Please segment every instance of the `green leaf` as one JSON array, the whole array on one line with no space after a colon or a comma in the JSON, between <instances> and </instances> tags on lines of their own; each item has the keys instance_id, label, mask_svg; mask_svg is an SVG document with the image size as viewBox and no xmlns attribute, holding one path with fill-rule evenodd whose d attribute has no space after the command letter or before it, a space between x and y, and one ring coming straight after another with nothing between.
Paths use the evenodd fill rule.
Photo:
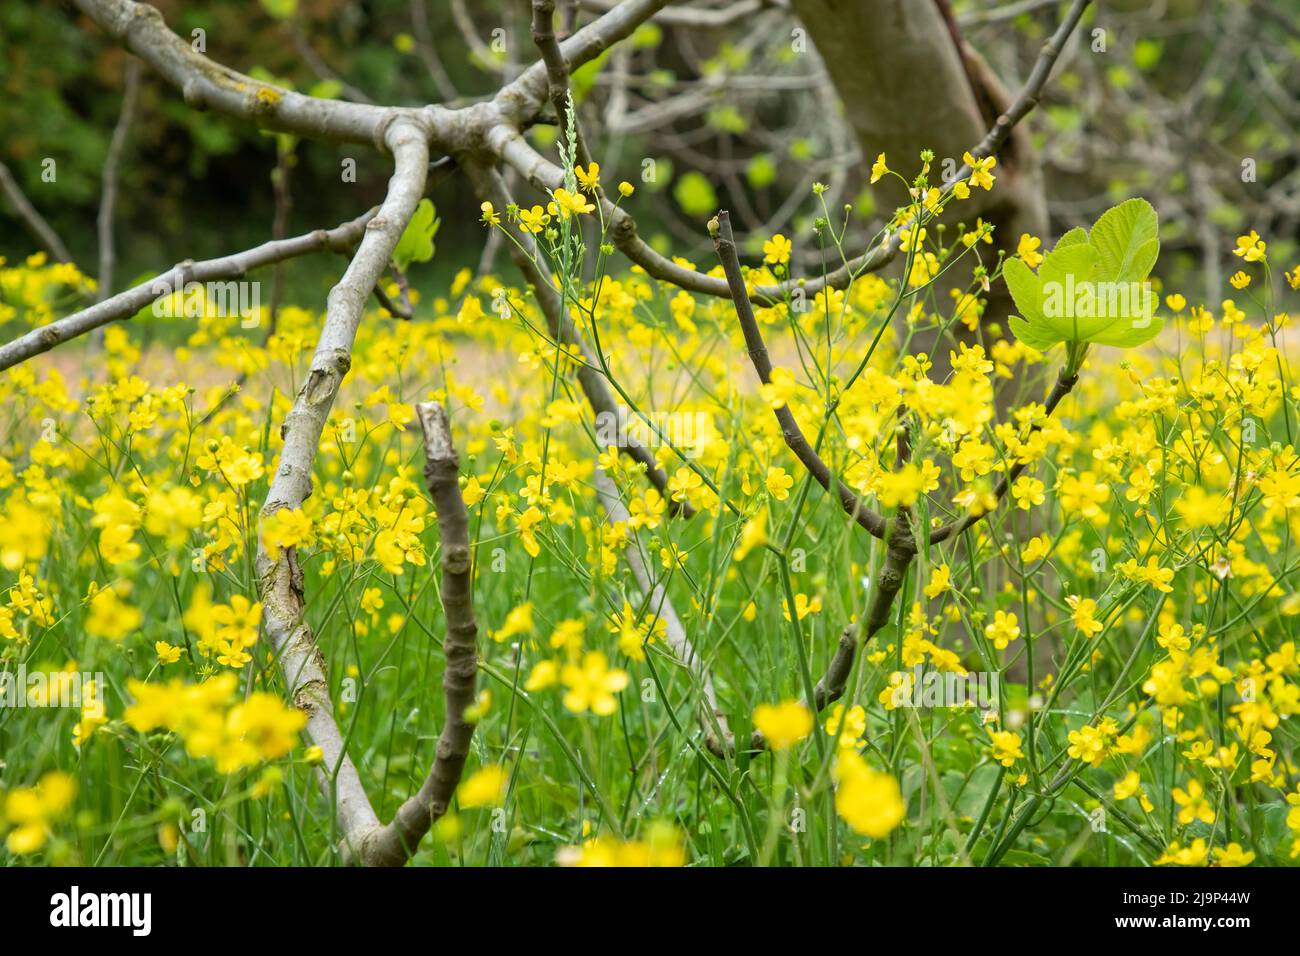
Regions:
<instances>
[{"instance_id":1,"label":"green leaf","mask_svg":"<svg viewBox=\"0 0 1300 956\"><path fill-rule=\"evenodd\" d=\"M1089 232L1077 227L1066 232L1042 261L1036 274L1022 259L1008 260L1002 275L1021 315L1009 317L1009 326L1020 341L1041 351L1060 343L1086 343L1130 348L1155 338L1163 326L1163 319L1154 315L1159 298L1146 280L1155 264L1159 249L1157 213L1147 200L1137 198L1119 204L1102 215Z\"/></svg>"},{"instance_id":2,"label":"green leaf","mask_svg":"<svg viewBox=\"0 0 1300 956\"><path fill-rule=\"evenodd\" d=\"M655 23L647 22L637 28L630 39L630 44L637 49L652 49L658 47L662 41L663 33L662 28Z\"/></svg>"},{"instance_id":3,"label":"green leaf","mask_svg":"<svg viewBox=\"0 0 1300 956\"><path fill-rule=\"evenodd\" d=\"M342 91L342 82L335 80L321 80L308 89L308 95L318 98L327 99L337 99Z\"/></svg>"},{"instance_id":4,"label":"green leaf","mask_svg":"<svg viewBox=\"0 0 1300 956\"><path fill-rule=\"evenodd\" d=\"M1088 240L1098 251L1099 273L1103 279L1119 281L1133 281L1146 277L1154 264L1158 248L1158 220L1156 212L1148 201L1136 197L1111 208L1100 217L1088 235Z\"/></svg>"},{"instance_id":5,"label":"green leaf","mask_svg":"<svg viewBox=\"0 0 1300 956\"><path fill-rule=\"evenodd\" d=\"M297 6L297 0L261 0L261 6L273 18L279 20L288 20L295 14Z\"/></svg>"},{"instance_id":6,"label":"green leaf","mask_svg":"<svg viewBox=\"0 0 1300 956\"><path fill-rule=\"evenodd\" d=\"M1061 249L1077 243L1088 241L1088 232L1081 227L1075 227L1062 235L1056 244L1055 249Z\"/></svg>"},{"instance_id":7,"label":"green leaf","mask_svg":"<svg viewBox=\"0 0 1300 956\"><path fill-rule=\"evenodd\" d=\"M1149 72L1154 69L1162 57L1164 46L1162 42L1158 40L1145 39L1137 42L1134 49L1134 62L1137 67L1144 72Z\"/></svg>"},{"instance_id":8,"label":"green leaf","mask_svg":"<svg viewBox=\"0 0 1300 956\"><path fill-rule=\"evenodd\" d=\"M413 262L428 262L433 256L435 251L434 238L440 226L440 220L436 215L434 204L427 198L423 198L419 203L393 253L392 259L399 269L405 270Z\"/></svg>"},{"instance_id":9,"label":"green leaf","mask_svg":"<svg viewBox=\"0 0 1300 956\"><path fill-rule=\"evenodd\" d=\"M679 206L687 215L695 217L714 214L718 206L718 200L713 186L704 175L696 171L690 171L683 175L674 186L673 195Z\"/></svg>"},{"instance_id":10,"label":"green leaf","mask_svg":"<svg viewBox=\"0 0 1300 956\"><path fill-rule=\"evenodd\" d=\"M772 185L776 181L777 175L776 165L771 156L765 153L760 153L751 158L746 168L746 177L750 186L756 189L762 189Z\"/></svg>"},{"instance_id":11,"label":"green leaf","mask_svg":"<svg viewBox=\"0 0 1300 956\"><path fill-rule=\"evenodd\" d=\"M585 63L571 73L570 78L570 86L575 104L583 102L586 96L593 86L599 74L609 60L613 49L607 48L604 52Z\"/></svg>"}]
</instances>

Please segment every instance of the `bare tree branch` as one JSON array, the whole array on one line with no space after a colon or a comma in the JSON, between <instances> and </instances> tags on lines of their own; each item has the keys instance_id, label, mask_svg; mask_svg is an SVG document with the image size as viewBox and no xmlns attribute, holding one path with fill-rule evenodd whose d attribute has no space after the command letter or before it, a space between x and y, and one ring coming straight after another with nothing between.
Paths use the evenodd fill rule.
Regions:
<instances>
[{"instance_id":1,"label":"bare tree branch","mask_svg":"<svg viewBox=\"0 0 1300 956\"><path fill-rule=\"evenodd\" d=\"M627 0L562 41L559 46L569 72L595 58L614 43L630 35L634 30L667 4L668 0ZM504 121L513 126L518 126L533 116L545 101L549 90L548 68L546 62L536 62L494 95L493 103Z\"/></svg>"},{"instance_id":2,"label":"bare tree branch","mask_svg":"<svg viewBox=\"0 0 1300 956\"><path fill-rule=\"evenodd\" d=\"M721 29L746 19L767 8L788 10L788 4L783 0L739 0L724 7L714 8L703 8L683 5L674 5L655 14L653 21L665 26L682 27L693 29ZM617 0L581 0L581 6L596 11L607 12L617 7Z\"/></svg>"},{"instance_id":3,"label":"bare tree branch","mask_svg":"<svg viewBox=\"0 0 1300 956\"><path fill-rule=\"evenodd\" d=\"M358 103L373 104L374 100L363 91L346 81L338 72L333 69L315 49L301 27L292 20L287 20L284 25L297 52L319 80L337 83L340 91L345 98Z\"/></svg>"},{"instance_id":4,"label":"bare tree branch","mask_svg":"<svg viewBox=\"0 0 1300 956\"><path fill-rule=\"evenodd\" d=\"M1018 0L1003 6L981 11L967 11L956 18L957 24L962 27L978 26L1001 22L1042 9L1060 5L1064 0Z\"/></svg>"},{"instance_id":5,"label":"bare tree branch","mask_svg":"<svg viewBox=\"0 0 1300 956\"><path fill-rule=\"evenodd\" d=\"M596 416L609 415L620 422L619 406L606 381L597 367L554 286L540 268L531 235L521 234L519 243L507 242L512 259L528 284L532 286L552 338L557 342L577 346L582 360L576 372L579 384ZM512 201L499 172L469 162L465 167L479 197L492 202L498 209L505 209ZM645 466L648 480L668 499L668 476L658 464L652 452L620 429L621 450L635 461ZM673 502L674 509L688 518L695 513L687 502Z\"/></svg>"},{"instance_id":6,"label":"bare tree branch","mask_svg":"<svg viewBox=\"0 0 1300 956\"><path fill-rule=\"evenodd\" d=\"M558 119L558 141L562 143L568 140L569 87L569 68L555 35L553 25L555 9L555 0L532 0L532 36L546 66L549 99ZM590 163L590 156L580 132L576 128L573 132L577 144L576 157L579 164L585 167Z\"/></svg>"},{"instance_id":7,"label":"bare tree branch","mask_svg":"<svg viewBox=\"0 0 1300 956\"><path fill-rule=\"evenodd\" d=\"M730 299L732 292L724 280L684 267L659 254L637 236L635 219L606 200L601 203L612 240L627 258L644 269L651 276L692 292ZM1003 114L999 116L982 141L969 151L976 160L995 154L1005 142L1017 124L1037 105L1038 99L1065 44L1091 0L1076 0L1057 30L1044 45L1035 66L1020 93ZM898 255L901 233L911 222L889 233L878 245L820 278L790 280L774 285L755 286L751 297L765 303L781 302L790 296L797 286L810 296L827 288L843 289L857 277L884 267ZM532 148L513 126L502 122L487 129L484 142L487 148L539 190L552 190L563 184L563 171ZM973 170L965 164L954 173L953 183L968 178Z\"/></svg>"},{"instance_id":8,"label":"bare tree branch","mask_svg":"<svg viewBox=\"0 0 1300 956\"><path fill-rule=\"evenodd\" d=\"M410 0L410 13L412 28L417 50L440 96L445 102L450 103L459 99L460 94L442 62L439 56L429 28L429 20L425 0Z\"/></svg>"},{"instance_id":9,"label":"bare tree branch","mask_svg":"<svg viewBox=\"0 0 1300 956\"><path fill-rule=\"evenodd\" d=\"M784 441L816 481L825 489L836 495L844 511L873 536L884 539L886 532L886 521L831 472L829 467L805 437L788 403L773 411L781 427ZM718 212L714 245L726 275L726 279L747 346L749 356L761 383L766 385L771 383L772 365L747 292L727 211Z\"/></svg>"},{"instance_id":10,"label":"bare tree branch","mask_svg":"<svg viewBox=\"0 0 1300 956\"><path fill-rule=\"evenodd\" d=\"M388 128L384 143L394 156L395 170L385 199L365 228L364 237L343 276L329 293L326 316L309 372L282 427L283 447L260 515L263 521L279 510L299 508L310 494L312 470L324 427L342 381L351 365L351 351L365 304L391 256L423 192L428 166L427 128L401 119ZM267 639L277 658L292 701L308 716L307 732L325 756L321 769L322 789L333 798L343 841L353 847L364 845L366 835L380 826L334 719L326 667L305 617L303 577L292 548L273 557L259 540L256 567Z\"/></svg>"},{"instance_id":11,"label":"bare tree branch","mask_svg":"<svg viewBox=\"0 0 1300 956\"><path fill-rule=\"evenodd\" d=\"M57 261L70 264L73 260L66 246L58 235L44 218L29 201L9 169L4 163L0 160L0 188L13 206L19 218L33 235Z\"/></svg>"},{"instance_id":12,"label":"bare tree branch","mask_svg":"<svg viewBox=\"0 0 1300 956\"><path fill-rule=\"evenodd\" d=\"M59 344L115 321L129 318L158 299L184 289L188 282L203 282L238 278L257 268L309 253L326 250L347 251L360 239L376 210L372 210L358 218L329 230L319 230L289 239L268 242L254 248L220 258L196 262L186 260L154 278L71 315L39 327L0 347L0 371L47 351Z\"/></svg>"},{"instance_id":13,"label":"bare tree branch","mask_svg":"<svg viewBox=\"0 0 1300 956\"><path fill-rule=\"evenodd\" d=\"M442 578L440 592L446 623L444 681L445 716L434 763L420 790L401 805L390 823L363 836L358 849L359 862L372 866L400 866L410 857L429 827L446 813L460 780L475 727L464 715L474 705L477 670L477 626L473 609L471 550L468 513L459 486L459 463L445 409L436 402L417 404L416 409L424 435L426 454L425 478L436 510L441 543Z\"/></svg>"},{"instance_id":14,"label":"bare tree branch","mask_svg":"<svg viewBox=\"0 0 1300 956\"><path fill-rule=\"evenodd\" d=\"M98 302L107 298L112 294L115 266L114 220L119 178L118 174L127 138L135 113L141 70L140 60L128 55L124 72L124 94L119 118L113 132L103 168L101 200L97 221L98 245Z\"/></svg>"},{"instance_id":15,"label":"bare tree branch","mask_svg":"<svg viewBox=\"0 0 1300 956\"><path fill-rule=\"evenodd\" d=\"M160 13L154 7L131 0L74 0L78 8L181 91L187 104L197 109L209 109L253 121L261 127L322 139L379 145L385 127L400 110L364 104L316 98L264 83L210 60L168 29Z\"/></svg>"}]
</instances>

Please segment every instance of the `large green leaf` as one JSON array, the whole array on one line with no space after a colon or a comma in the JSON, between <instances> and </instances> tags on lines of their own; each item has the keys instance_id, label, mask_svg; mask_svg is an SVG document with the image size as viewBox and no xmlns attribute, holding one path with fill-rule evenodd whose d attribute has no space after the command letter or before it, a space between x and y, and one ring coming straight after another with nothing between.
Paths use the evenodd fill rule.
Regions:
<instances>
[{"instance_id":1,"label":"large green leaf","mask_svg":"<svg viewBox=\"0 0 1300 956\"><path fill-rule=\"evenodd\" d=\"M1037 350L1044 350L1058 343L1090 343L1120 347L1134 347L1152 339L1163 327L1163 319L1154 315L1158 297L1146 281L1159 253L1158 218L1154 208L1143 199L1131 199L1105 212L1088 232L1076 227L1063 235L1035 272L1020 258L1007 261L1002 275L1021 315L1008 319L1015 337Z\"/></svg>"},{"instance_id":2,"label":"large green leaf","mask_svg":"<svg viewBox=\"0 0 1300 956\"><path fill-rule=\"evenodd\" d=\"M1088 236L1088 241L1097 249L1100 275L1106 279L1121 281L1134 281L1144 279L1153 267L1158 250L1158 219L1155 209L1144 199L1134 198L1109 209L1095 223Z\"/></svg>"},{"instance_id":3,"label":"large green leaf","mask_svg":"<svg viewBox=\"0 0 1300 956\"><path fill-rule=\"evenodd\" d=\"M399 269L406 270L411 262L427 262L433 257L435 249L433 240L440 226L440 220L436 215L435 207L429 198L423 198L419 203L393 253L392 259Z\"/></svg>"}]
</instances>

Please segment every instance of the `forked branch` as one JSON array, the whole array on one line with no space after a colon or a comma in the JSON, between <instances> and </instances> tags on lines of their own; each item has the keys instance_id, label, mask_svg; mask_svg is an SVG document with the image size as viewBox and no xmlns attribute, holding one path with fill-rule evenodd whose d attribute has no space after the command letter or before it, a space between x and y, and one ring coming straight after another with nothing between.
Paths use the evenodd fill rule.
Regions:
<instances>
[{"instance_id":1,"label":"forked branch","mask_svg":"<svg viewBox=\"0 0 1300 956\"><path fill-rule=\"evenodd\" d=\"M73 261L65 244L48 222L32 204L23 191L7 166L0 161L0 189L13 207L18 217L33 235L58 262L69 263Z\"/></svg>"},{"instance_id":2,"label":"forked branch","mask_svg":"<svg viewBox=\"0 0 1300 956\"><path fill-rule=\"evenodd\" d=\"M691 292L723 298L732 297L728 282L679 264L654 250L638 236L636 223L631 214L602 199L602 208L613 242L625 256L652 277ZM1043 46L1028 79L1006 111L999 116L982 141L971 148L972 157L978 160L998 153L1016 126L1033 110L1068 39L1092 0L1075 0L1055 32ZM911 220L888 232L879 243L830 272L812 279L790 279L774 285L755 285L752 297L765 304L786 301L797 287L810 297L827 288L844 289L860 276L883 268L898 256L901 233L912 225ZM520 134L517 123L497 123L486 130L484 142L488 149L537 188L545 191L562 185L564 171L537 152ZM967 179L973 171L966 163L950 179L954 183ZM543 68L532 82L536 88L546 76Z\"/></svg>"},{"instance_id":3,"label":"forked branch","mask_svg":"<svg viewBox=\"0 0 1300 956\"><path fill-rule=\"evenodd\" d=\"M620 422L619 405L563 303L559 293L539 263L535 243L530 235L521 232L518 242L507 242L511 257L527 284L531 285L553 341L577 347L581 361L577 373L578 383L597 417L606 415ZM464 167L474 185L478 198L492 202L497 209L504 209L513 201L500 175L493 169L470 163ZM650 450L620 429L621 450L631 459L645 467L647 478L665 498L669 498L668 477ZM678 511L687 518L694 514L694 509L686 502L675 503Z\"/></svg>"},{"instance_id":4,"label":"forked branch","mask_svg":"<svg viewBox=\"0 0 1300 956\"><path fill-rule=\"evenodd\" d=\"M281 430L284 443L261 514L264 520L278 510L300 508L311 492L311 475L324 427L343 378L351 366L351 351L365 303L386 266L424 190L428 161L427 129L402 120L387 128L386 143L396 167L384 202L364 230L364 237L339 283L329 293L325 320L310 369ZM321 786L333 799L344 844L359 846L364 836L380 826L334 718L326 666L306 617L303 577L292 548L273 555L259 541L256 567L267 639L276 656L292 701L308 715L307 732L325 756L321 768Z\"/></svg>"}]
</instances>

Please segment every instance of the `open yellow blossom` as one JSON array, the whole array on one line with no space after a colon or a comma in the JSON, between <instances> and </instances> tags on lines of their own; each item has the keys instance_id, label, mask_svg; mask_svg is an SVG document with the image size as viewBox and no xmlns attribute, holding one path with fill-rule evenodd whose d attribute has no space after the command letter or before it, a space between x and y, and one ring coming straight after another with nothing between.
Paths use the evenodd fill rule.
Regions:
<instances>
[{"instance_id":1,"label":"open yellow blossom","mask_svg":"<svg viewBox=\"0 0 1300 956\"><path fill-rule=\"evenodd\" d=\"M837 812L856 832L877 839L886 836L902 823L907 811L897 780L893 776L871 769L856 751L845 749L839 752L833 771L836 783L835 804Z\"/></svg>"},{"instance_id":2,"label":"open yellow blossom","mask_svg":"<svg viewBox=\"0 0 1300 956\"><path fill-rule=\"evenodd\" d=\"M1024 232L1020 237L1017 248L1017 255L1031 268L1037 268L1045 257L1037 251L1041 246L1041 239Z\"/></svg>"},{"instance_id":3,"label":"open yellow blossom","mask_svg":"<svg viewBox=\"0 0 1300 956\"><path fill-rule=\"evenodd\" d=\"M786 237L780 234L776 234L770 239L763 243L764 262L772 265L785 266L789 261L792 244Z\"/></svg>"},{"instance_id":4,"label":"open yellow blossom","mask_svg":"<svg viewBox=\"0 0 1300 956\"><path fill-rule=\"evenodd\" d=\"M579 165L574 168L575 176L583 191L593 194L599 188L600 182L599 177L600 167L597 162L591 161L586 169Z\"/></svg>"},{"instance_id":5,"label":"open yellow blossom","mask_svg":"<svg viewBox=\"0 0 1300 956\"><path fill-rule=\"evenodd\" d=\"M971 167L972 171L969 177L970 184L976 187L991 190L996 178L990 172L996 165L996 157L991 156L976 160L969 151L963 154L963 162Z\"/></svg>"},{"instance_id":6,"label":"open yellow blossom","mask_svg":"<svg viewBox=\"0 0 1300 956\"><path fill-rule=\"evenodd\" d=\"M457 790L457 795L460 805L464 809L493 806L499 806L504 802L509 781L509 775L506 770L498 765L488 765L481 768L462 781Z\"/></svg>"},{"instance_id":7,"label":"open yellow blossom","mask_svg":"<svg viewBox=\"0 0 1300 956\"><path fill-rule=\"evenodd\" d=\"M1024 755L1021 746L1021 739L1019 735L1010 731L992 731L990 735L991 741L991 753L994 759L1004 767L1010 768L1017 759L1023 759Z\"/></svg>"},{"instance_id":8,"label":"open yellow blossom","mask_svg":"<svg viewBox=\"0 0 1300 956\"><path fill-rule=\"evenodd\" d=\"M924 589L924 593L927 598L934 599L951 588L951 572L949 567L945 562L932 569L930 578Z\"/></svg>"},{"instance_id":9,"label":"open yellow blossom","mask_svg":"<svg viewBox=\"0 0 1300 956\"><path fill-rule=\"evenodd\" d=\"M1010 642L1020 637L1021 632L1017 617L1013 612L995 611L993 619L984 629L985 637L991 641L997 650L1004 650Z\"/></svg>"},{"instance_id":10,"label":"open yellow blossom","mask_svg":"<svg viewBox=\"0 0 1300 956\"><path fill-rule=\"evenodd\" d=\"M755 708L752 716L754 727L763 735L771 749L775 751L787 750L809 735L813 726L813 715L801 701L789 700L778 704L762 704Z\"/></svg>"},{"instance_id":11,"label":"open yellow blossom","mask_svg":"<svg viewBox=\"0 0 1300 956\"><path fill-rule=\"evenodd\" d=\"M608 658L600 651L590 651L585 654L580 664L566 664L561 671L561 682L566 689L563 701L565 708L574 713L584 713L589 711L598 716L609 716L617 710L617 694L627 686L629 678L625 670L608 668Z\"/></svg>"},{"instance_id":12,"label":"open yellow blossom","mask_svg":"<svg viewBox=\"0 0 1300 956\"><path fill-rule=\"evenodd\" d=\"M889 172L886 162L886 157L884 152L878 154L871 168L870 179L870 184L874 184Z\"/></svg>"},{"instance_id":13,"label":"open yellow blossom","mask_svg":"<svg viewBox=\"0 0 1300 956\"><path fill-rule=\"evenodd\" d=\"M579 192L570 192L562 187L553 190L554 203L561 219L567 219L571 216L588 214L594 211L595 206L591 203Z\"/></svg>"},{"instance_id":14,"label":"open yellow blossom","mask_svg":"<svg viewBox=\"0 0 1300 956\"><path fill-rule=\"evenodd\" d=\"M785 501L788 497L795 480L781 467L768 468L765 480L766 489L777 501Z\"/></svg>"}]
</instances>

